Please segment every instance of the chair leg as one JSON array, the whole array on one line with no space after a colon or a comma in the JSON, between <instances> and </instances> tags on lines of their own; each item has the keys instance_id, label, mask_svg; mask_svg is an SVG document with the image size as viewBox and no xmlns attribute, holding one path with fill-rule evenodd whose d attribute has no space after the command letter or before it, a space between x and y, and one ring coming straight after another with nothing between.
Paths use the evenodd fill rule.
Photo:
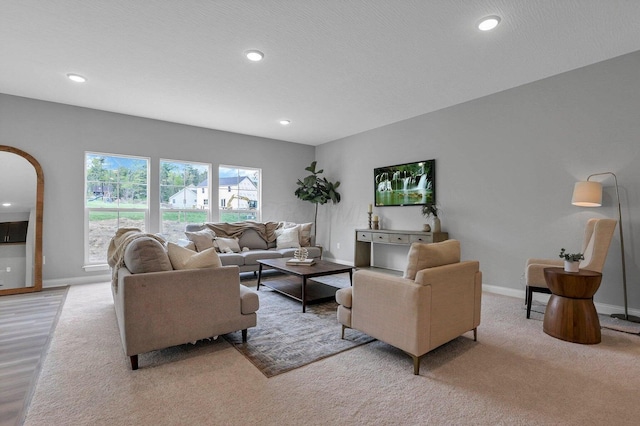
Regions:
<instances>
[{"instance_id":1,"label":"chair leg","mask_svg":"<svg viewBox=\"0 0 640 426\"><path fill-rule=\"evenodd\" d=\"M533 291L531 286L527 286L526 289L527 310L526 314L526 318L530 320L530 316L532 301L532 295Z\"/></svg>"},{"instance_id":2,"label":"chair leg","mask_svg":"<svg viewBox=\"0 0 640 426\"><path fill-rule=\"evenodd\" d=\"M341 334L341 339L344 339L344 337L346 326L344 325L342 325Z\"/></svg>"},{"instance_id":3,"label":"chair leg","mask_svg":"<svg viewBox=\"0 0 640 426\"><path fill-rule=\"evenodd\" d=\"M413 355L411 355L412 359L413 359L414 375L419 375L420 359L420 357Z\"/></svg>"},{"instance_id":4,"label":"chair leg","mask_svg":"<svg viewBox=\"0 0 640 426\"><path fill-rule=\"evenodd\" d=\"M137 370L138 368L138 355L131 355L130 358L131 366L132 370Z\"/></svg>"},{"instance_id":5,"label":"chair leg","mask_svg":"<svg viewBox=\"0 0 640 426\"><path fill-rule=\"evenodd\" d=\"M242 342L245 343L247 342L247 334L248 330L247 329L243 329L242 332Z\"/></svg>"},{"instance_id":6,"label":"chair leg","mask_svg":"<svg viewBox=\"0 0 640 426\"><path fill-rule=\"evenodd\" d=\"M473 336L474 336L473 340L476 341L477 341L477 328L474 328L473 331Z\"/></svg>"}]
</instances>

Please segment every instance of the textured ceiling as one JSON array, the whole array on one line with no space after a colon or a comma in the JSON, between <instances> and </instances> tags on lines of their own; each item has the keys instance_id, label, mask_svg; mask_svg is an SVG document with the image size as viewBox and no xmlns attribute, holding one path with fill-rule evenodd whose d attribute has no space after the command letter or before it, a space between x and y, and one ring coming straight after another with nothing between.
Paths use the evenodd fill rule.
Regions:
<instances>
[{"instance_id":1,"label":"textured ceiling","mask_svg":"<svg viewBox=\"0 0 640 426\"><path fill-rule=\"evenodd\" d=\"M0 92L20 96L313 145L324 143L527 83L640 49L640 0L219 0L215 1L195 0L3 0L0 5ZM475 25L481 17L494 14L502 16L502 23L492 32L480 32ZM265 59L259 63L248 62L241 53L249 48L264 51ZM83 86L69 81L64 76L71 71L89 78ZM293 124L284 128L277 121L288 118Z\"/></svg>"}]
</instances>

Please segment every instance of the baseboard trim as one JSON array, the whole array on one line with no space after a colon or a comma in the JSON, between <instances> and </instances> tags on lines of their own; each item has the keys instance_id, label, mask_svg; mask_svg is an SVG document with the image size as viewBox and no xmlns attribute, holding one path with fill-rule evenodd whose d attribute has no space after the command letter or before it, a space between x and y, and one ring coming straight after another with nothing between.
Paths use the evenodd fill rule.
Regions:
<instances>
[{"instance_id":1,"label":"baseboard trim","mask_svg":"<svg viewBox=\"0 0 640 426\"><path fill-rule=\"evenodd\" d=\"M93 275L85 277L78 277L46 280L43 280L43 288L47 288L60 287L74 285L90 284L111 281L111 277L110 273L105 275Z\"/></svg>"}]
</instances>

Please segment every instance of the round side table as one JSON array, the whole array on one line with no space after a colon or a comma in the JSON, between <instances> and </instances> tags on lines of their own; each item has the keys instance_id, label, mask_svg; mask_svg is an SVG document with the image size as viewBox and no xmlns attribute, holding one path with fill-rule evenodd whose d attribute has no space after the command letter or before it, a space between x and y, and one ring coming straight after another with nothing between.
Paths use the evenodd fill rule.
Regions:
<instances>
[{"instance_id":1,"label":"round side table","mask_svg":"<svg viewBox=\"0 0 640 426\"><path fill-rule=\"evenodd\" d=\"M543 331L552 336L566 341L583 344L596 344L601 342L601 329L598 317L593 301L593 297L601 283L602 273L588 270L581 270L577 272L565 272L563 268L544 268L544 275L547 284L552 293L546 308L544 316Z\"/></svg>"}]
</instances>

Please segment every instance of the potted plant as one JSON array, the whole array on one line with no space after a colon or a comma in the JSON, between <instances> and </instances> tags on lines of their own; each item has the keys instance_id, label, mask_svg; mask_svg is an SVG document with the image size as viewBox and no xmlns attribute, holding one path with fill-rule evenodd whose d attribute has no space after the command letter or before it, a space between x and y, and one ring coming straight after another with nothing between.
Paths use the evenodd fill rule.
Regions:
<instances>
[{"instance_id":1,"label":"potted plant","mask_svg":"<svg viewBox=\"0 0 640 426\"><path fill-rule=\"evenodd\" d=\"M584 259L584 255L581 253L575 253L571 254L566 252L565 248L561 248L560 252L559 257L564 259L564 270L567 272L579 272L579 262Z\"/></svg>"},{"instance_id":2,"label":"potted plant","mask_svg":"<svg viewBox=\"0 0 640 426\"><path fill-rule=\"evenodd\" d=\"M427 219L433 216L433 225L432 230L428 223L423 226L426 233L430 230L434 232L441 232L441 223L438 217L438 212L439 212L438 208L435 204L431 203L432 204L427 204L422 207L422 215Z\"/></svg>"},{"instance_id":3,"label":"potted plant","mask_svg":"<svg viewBox=\"0 0 640 426\"><path fill-rule=\"evenodd\" d=\"M317 225L316 224L317 220L318 204L325 204L330 201L334 203L340 202L341 196L336 190L340 184L339 180L334 183L329 181L324 177L320 177L324 170L316 170L317 161L313 161L310 166L304 168L312 174L297 182L298 187L295 191L295 195L300 199L315 204L314 227L314 238L316 234Z\"/></svg>"}]
</instances>

